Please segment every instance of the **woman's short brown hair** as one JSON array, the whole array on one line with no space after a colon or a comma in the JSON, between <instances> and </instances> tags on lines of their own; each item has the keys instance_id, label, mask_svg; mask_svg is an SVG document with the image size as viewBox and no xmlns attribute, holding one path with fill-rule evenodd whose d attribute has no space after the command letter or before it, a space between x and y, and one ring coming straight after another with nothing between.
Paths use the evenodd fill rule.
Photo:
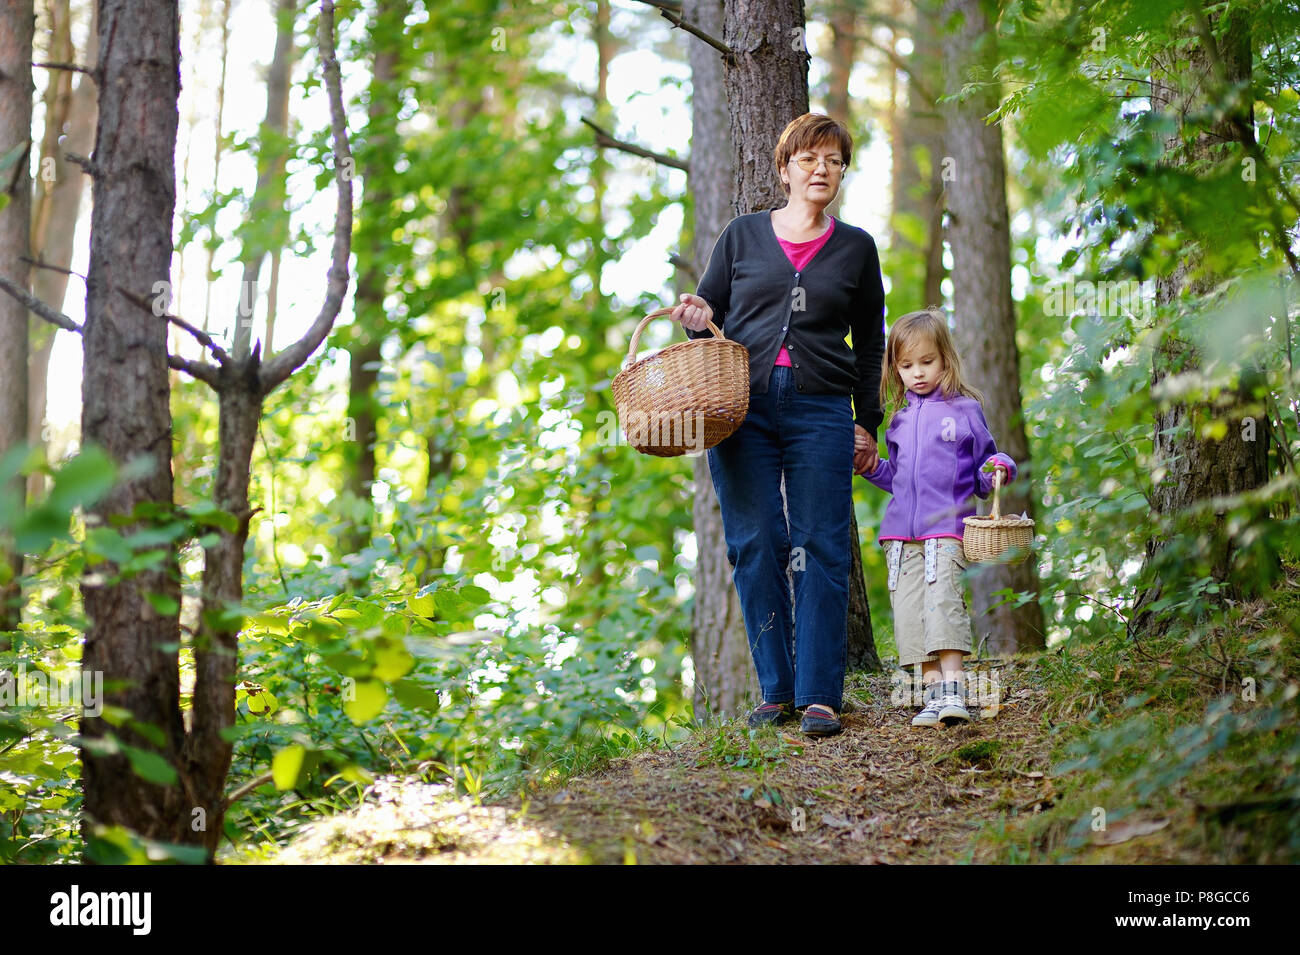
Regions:
<instances>
[{"instance_id":1,"label":"woman's short brown hair","mask_svg":"<svg viewBox=\"0 0 1300 955\"><path fill-rule=\"evenodd\" d=\"M790 122L782 133L775 149L774 156L779 179L781 169L785 167L794 155L829 141L838 147L847 169L851 159L853 143L851 135L844 124L824 114L806 113ZM789 185L782 181L781 188L789 196Z\"/></svg>"}]
</instances>

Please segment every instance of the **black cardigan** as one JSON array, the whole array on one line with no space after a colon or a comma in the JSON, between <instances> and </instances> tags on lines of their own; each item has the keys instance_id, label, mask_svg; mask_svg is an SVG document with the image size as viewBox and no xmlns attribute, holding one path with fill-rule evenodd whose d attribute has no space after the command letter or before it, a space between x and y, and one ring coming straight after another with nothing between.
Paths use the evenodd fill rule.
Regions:
<instances>
[{"instance_id":1,"label":"black cardigan","mask_svg":"<svg viewBox=\"0 0 1300 955\"><path fill-rule=\"evenodd\" d=\"M837 220L828 241L801 272L796 272L778 241L767 210L733 218L719 236L695 293L713 308L713 321L726 336L748 348L751 394L766 394L772 369L783 340L788 348L798 391L811 394L852 394L856 422L874 436L883 418L879 390L885 346L883 281L875 241L866 231ZM712 337L708 328L686 332L691 338ZM852 333L852 349L844 339Z\"/></svg>"}]
</instances>

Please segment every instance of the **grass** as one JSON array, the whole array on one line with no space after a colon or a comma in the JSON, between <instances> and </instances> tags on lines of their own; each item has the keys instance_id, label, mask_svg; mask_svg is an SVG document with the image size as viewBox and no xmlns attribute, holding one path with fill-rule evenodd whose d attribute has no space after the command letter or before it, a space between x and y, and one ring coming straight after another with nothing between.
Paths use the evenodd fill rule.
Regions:
<instances>
[{"instance_id":1,"label":"grass","mask_svg":"<svg viewBox=\"0 0 1300 955\"><path fill-rule=\"evenodd\" d=\"M1300 860L1300 636L1300 580L1294 580L1274 604L1242 604L1220 628L1134 643L1119 635L1011 658L999 672L1003 698L995 716L958 727L924 730L910 728L911 708L892 705L889 674L849 674L843 736L809 740L792 726L749 729L739 720L681 726L682 734L616 733L568 755L513 794L491 796L481 805L424 790L324 821L295 843L281 861L756 863L1292 863Z\"/></svg>"}]
</instances>

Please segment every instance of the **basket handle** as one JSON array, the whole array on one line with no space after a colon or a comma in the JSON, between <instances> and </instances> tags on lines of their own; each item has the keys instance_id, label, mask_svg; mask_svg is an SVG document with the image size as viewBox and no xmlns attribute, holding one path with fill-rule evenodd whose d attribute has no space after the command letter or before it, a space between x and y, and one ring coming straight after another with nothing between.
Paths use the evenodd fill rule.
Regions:
<instances>
[{"instance_id":1,"label":"basket handle","mask_svg":"<svg viewBox=\"0 0 1300 955\"><path fill-rule=\"evenodd\" d=\"M991 512L991 519L997 522L1001 517L1000 510L999 493L1002 481L1002 472L1000 468L995 466L993 473L993 496Z\"/></svg>"},{"instance_id":2,"label":"basket handle","mask_svg":"<svg viewBox=\"0 0 1300 955\"><path fill-rule=\"evenodd\" d=\"M638 324L632 336L627 357L629 361L635 361L639 339L645 326L653 319L672 312L676 306L670 306L657 309L646 315ZM721 330L709 319L708 326L717 339L726 339Z\"/></svg>"}]
</instances>

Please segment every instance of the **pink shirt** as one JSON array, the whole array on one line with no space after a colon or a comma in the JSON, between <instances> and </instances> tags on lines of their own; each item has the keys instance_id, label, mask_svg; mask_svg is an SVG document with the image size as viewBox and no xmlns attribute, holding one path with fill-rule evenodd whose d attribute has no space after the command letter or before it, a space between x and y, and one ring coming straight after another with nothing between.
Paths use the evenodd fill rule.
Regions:
<instances>
[{"instance_id":1,"label":"pink shirt","mask_svg":"<svg viewBox=\"0 0 1300 955\"><path fill-rule=\"evenodd\" d=\"M822 235L812 240L804 242L790 242L777 236L778 241L796 271L801 271L824 245L832 233L835 227L835 219L830 217L830 226ZM780 366L791 367L792 365L787 349L783 343L773 366Z\"/></svg>"}]
</instances>

